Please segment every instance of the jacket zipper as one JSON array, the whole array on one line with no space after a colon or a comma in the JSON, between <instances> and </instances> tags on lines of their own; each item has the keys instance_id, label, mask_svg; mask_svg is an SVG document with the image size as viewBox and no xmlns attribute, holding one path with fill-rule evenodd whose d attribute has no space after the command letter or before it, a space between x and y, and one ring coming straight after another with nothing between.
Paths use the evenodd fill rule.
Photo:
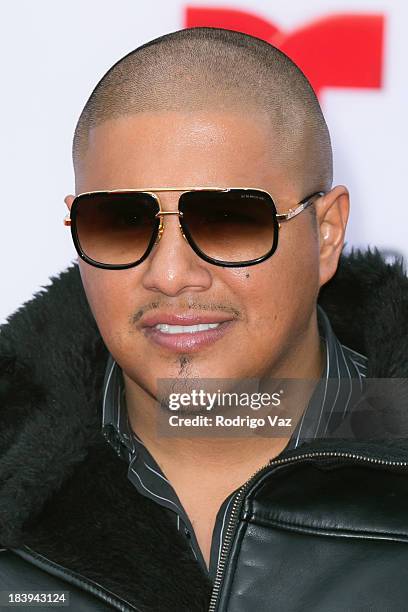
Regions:
<instances>
[{"instance_id":1,"label":"jacket zipper","mask_svg":"<svg viewBox=\"0 0 408 612\"><path fill-rule=\"evenodd\" d=\"M378 464L383 464L398 467L404 467L408 466L408 461L396 461L377 458L373 458L348 452L324 451L318 451L300 454L287 458L274 459L257 470L241 487L237 492L231 510L219 559L208 612L215 612L219 597L228 555L232 542L234 532L238 521L239 511L241 507L241 503L247 490L259 474L272 466L281 464L290 463L301 459L317 457L337 457Z\"/></svg>"},{"instance_id":2,"label":"jacket zipper","mask_svg":"<svg viewBox=\"0 0 408 612\"><path fill-rule=\"evenodd\" d=\"M60 565L49 559L25 545L23 549L10 549L22 558L31 562L36 566L59 578L65 580L68 584L72 584L91 594L100 599L104 602L112 606L121 612L140 612L140 610L128 602L120 598L110 591L90 579L83 576Z\"/></svg>"}]
</instances>

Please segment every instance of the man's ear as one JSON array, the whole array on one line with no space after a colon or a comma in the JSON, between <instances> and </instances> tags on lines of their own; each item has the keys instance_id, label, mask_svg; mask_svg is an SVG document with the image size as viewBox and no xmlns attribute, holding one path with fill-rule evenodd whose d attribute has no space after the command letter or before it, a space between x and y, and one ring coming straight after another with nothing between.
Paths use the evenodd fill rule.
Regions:
<instances>
[{"instance_id":1,"label":"man's ear","mask_svg":"<svg viewBox=\"0 0 408 612\"><path fill-rule=\"evenodd\" d=\"M320 262L319 271L319 285L320 287L330 280L336 271L344 243L345 231L349 214L349 193L347 187L340 185L334 188L316 201L315 207L316 211L316 218L318 226L320 251L319 258Z\"/></svg>"},{"instance_id":2,"label":"man's ear","mask_svg":"<svg viewBox=\"0 0 408 612\"><path fill-rule=\"evenodd\" d=\"M69 210L70 210L74 199L75 199L75 196L73 195L67 195L64 199L64 201L66 204Z\"/></svg>"}]
</instances>

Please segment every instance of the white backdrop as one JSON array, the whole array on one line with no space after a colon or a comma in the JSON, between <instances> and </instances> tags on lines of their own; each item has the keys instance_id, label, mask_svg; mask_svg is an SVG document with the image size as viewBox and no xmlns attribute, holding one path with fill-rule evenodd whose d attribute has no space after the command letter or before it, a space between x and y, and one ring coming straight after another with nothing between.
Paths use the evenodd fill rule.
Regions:
<instances>
[{"instance_id":1,"label":"white backdrop","mask_svg":"<svg viewBox=\"0 0 408 612\"><path fill-rule=\"evenodd\" d=\"M71 156L71 143L76 121L92 89L109 67L125 54L150 39L186 26L188 10L192 16L197 8L239 10L258 17L287 33L302 29L305 24L340 14L376 15L384 21L384 35L382 41L381 82L374 86L330 86L321 90L320 98L332 136L335 159L335 183L346 184L350 189L352 206L347 237L348 246L369 244L408 257L408 207L405 181L408 169L405 145L407 141L408 73L406 66L408 55L408 3L400 0L294 0L288 1L254 0L192 1L168 0L143 1L133 0L14 0L2 6L2 30L0 38L2 65L1 121L2 125L0 255L2 277L0 308L0 323L37 290L48 283L49 277L68 266L76 257L68 230L61 224L66 211L63 199L67 193L75 193ZM347 57L350 41L346 31L340 36L334 32L336 43ZM361 54L366 51L366 34L361 30ZM355 65L352 61L342 69L352 72Z\"/></svg>"}]
</instances>

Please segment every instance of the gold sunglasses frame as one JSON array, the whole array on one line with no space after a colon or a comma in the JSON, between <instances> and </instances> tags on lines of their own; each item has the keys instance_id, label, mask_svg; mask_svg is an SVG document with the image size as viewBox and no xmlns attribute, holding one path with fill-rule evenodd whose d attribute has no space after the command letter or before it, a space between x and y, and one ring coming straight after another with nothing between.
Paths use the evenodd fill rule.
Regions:
<instances>
[{"instance_id":1,"label":"gold sunglasses frame","mask_svg":"<svg viewBox=\"0 0 408 612\"><path fill-rule=\"evenodd\" d=\"M206 191L227 192L232 190L257 191L267 194L271 200L276 212L276 206L275 201L271 194L264 189L253 187L199 187L187 188L173 187L169 188L159 187L155 188L135 189L127 189L123 188L108 190L97 190L85 192L76 195L74 199L82 196L100 193L146 193L154 197L159 207L159 211L154 217L160 217L159 229L156 243L158 243L164 230L163 217L167 215L178 215L179 218L183 216L183 211L163 211L160 198L156 193L167 192L178 192L183 193L201 191ZM308 196L299 202L294 208L290 208L284 213L275 214L279 231L282 222L291 220L310 206L315 203L316 199L325 195L325 191L319 191ZM70 212L62 219L65 226L71 226ZM179 222L180 230L184 239L188 241ZM103 264L103 267L112 267L107 265ZM258 263L255 259L253 263ZM253 265L247 264L243 263L243 265ZM222 265L221 263L215 265Z\"/></svg>"}]
</instances>

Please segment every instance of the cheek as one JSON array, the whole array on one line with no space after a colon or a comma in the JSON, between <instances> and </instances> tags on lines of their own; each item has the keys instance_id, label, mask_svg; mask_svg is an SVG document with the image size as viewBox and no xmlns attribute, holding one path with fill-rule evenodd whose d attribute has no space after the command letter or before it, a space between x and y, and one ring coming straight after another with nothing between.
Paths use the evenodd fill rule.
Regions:
<instances>
[{"instance_id":1,"label":"cheek","mask_svg":"<svg viewBox=\"0 0 408 612\"><path fill-rule=\"evenodd\" d=\"M82 281L91 310L105 343L109 348L113 343L118 342L128 326L129 317L132 313L134 305L132 298L134 292L131 289L131 275L129 270L105 270L92 267L83 262L79 263Z\"/></svg>"},{"instance_id":2,"label":"cheek","mask_svg":"<svg viewBox=\"0 0 408 612\"><path fill-rule=\"evenodd\" d=\"M278 322L281 329L289 328L308 320L315 305L319 287L319 253L317 241L312 232L304 230L300 223L296 225L292 223L281 229L280 239L277 250L271 258L261 264L248 268L238 279L245 297L249 322L265 334L266 341L270 340L270 334L278 333L277 328L267 323Z\"/></svg>"}]
</instances>

